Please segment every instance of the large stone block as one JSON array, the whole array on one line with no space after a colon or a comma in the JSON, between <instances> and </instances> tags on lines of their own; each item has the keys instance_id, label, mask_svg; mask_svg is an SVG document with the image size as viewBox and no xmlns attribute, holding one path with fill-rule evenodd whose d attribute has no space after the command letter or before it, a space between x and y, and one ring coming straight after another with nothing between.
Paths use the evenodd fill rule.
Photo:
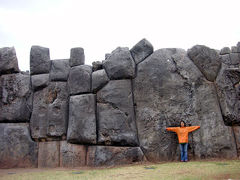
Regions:
<instances>
[{"instance_id":1,"label":"large stone block","mask_svg":"<svg viewBox=\"0 0 240 180\"><path fill-rule=\"evenodd\" d=\"M70 62L69 62L71 67L80 65L84 65L85 61L84 49L80 47L76 47L78 48L73 48L71 49L70 58Z\"/></svg>"},{"instance_id":2,"label":"large stone block","mask_svg":"<svg viewBox=\"0 0 240 180\"><path fill-rule=\"evenodd\" d=\"M0 75L2 74L6 74L15 73L19 72L18 63L17 57L16 56L16 52L14 47L3 47L5 48L0 48Z\"/></svg>"},{"instance_id":3,"label":"large stone block","mask_svg":"<svg viewBox=\"0 0 240 180\"><path fill-rule=\"evenodd\" d=\"M134 60L135 60L136 65L137 64L144 60L147 57L153 53L153 47L151 43L147 40L145 39L143 39L137 43L130 51Z\"/></svg>"},{"instance_id":4,"label":"large stone block","mask_svg":"<svg viewBox=\"0 0 240 180\"><path fill-rule=\"evenodd\" d=\"M0 122L25 122L29 121L32 109L32 93L30 89L30 76L25 74L18 73L16 74L2 75L0 78Z\"/></svg>"},{"instance_id":5,"label":"large stone block","mask_svg":"<svg viewBox=\"0 0 240 180\"><path fill-rule=\"evenodd\" d=\"M93 64L92 65L93 71L95 71L103 69L102 64L102 62L100 61L95 61L91 63Z\"/></svg>"},{"instance_id":6,"label":"large stone block","mask_svg":"<svg viewBox=\"0 0 240 180\"><path fill-rule=\"evenodd\" d=\"M86 164L86 146L82 145L78 145L67 143L67 141L61 141L60 144L60 167L76 167L85 166Z\"/></svg>"},{"instance_id":7,"label":"large stone block","mask_svg":"<svg viewBox=\"0 0 240 180\"><path fill-rule=\"evenodd\" d=\"M112 79L125 79L134 78L135 76L135 63L128 48L124 48L118 47L119 48L115 49L107 59L103 61L103 66L107 73L109 78Z\"/></svg>"},{"instance_id":8,"label":"large stone block","mask_svg":"<svg viewBox=\"0 0 240 180\"><path fill-rule=\"evenodd\" d=\"M133 104L132 89L131 84L131 80L111 80L108 84L101 89L97 94L97 99L98 103L97 107L98 131L98 142L103 143L109 145L120 145L137 146L138 144L137 130L136 126L135 119Z\"/></svg>"},{"instance_id":9,"label":"large stone block","mask_svg":"<svg viewBox=\"0 0 240 180\"><path fill-rule=\"evenodd\" d=\"M240 69L238 68L229 68L226 66L222 66L221 70L217 78L216 83L219 100L221 107L223 118L226 125L240 125L240 82Z\"/></svg>"},{"instance_id":10,"label":"large stone block","mask_svg":"<svg viewBox=\"0 0 240 180\"><path fill-rule=\"evenodd\" d=\"M144 156L140 148L138 147L124 147L104 146L90 146L88 147L87 158L87 165L90 166L110 166L117 165L128 164L136 162L140 162L144 160Z\"/></svg>"},{"instance_id":11,"label":"large stone block","mask_svg":"<svg viewBox=\"0 0 240 180\"><path fill-rule=\"evenodd\" d=\"M105 70L103 68L102 70L94 71L92 74L92 90L93 92L97 92L100 89L105 85L108 83L109 79L107 75Z\"/></svg>"},{"instance_id":12,"label":"large stone block","mask_svg":"<svg viewBox=\"0 0 240 180\"><path fill-rule=\"evenodd\" d=\"M233 128L232 126L235 138L236 144L238 155L240 158L240 126L233 126Z\"/></svg>"},{"instance_id":13,"label":"large stone block","mask_svg":"<svg viewBox=\"0 0 240 180\"><path fill-rule=\"evenodd\" d=\"M31 47L30 58L30 71L31 75L38 74L42 74L49 73L50 69L50 58L49 49L44 47L38 46L33 46Z\"/></svg>"},{"instance_id":14,"label":"large stone block","mask_svg":"<svg viewBox=\"0 0 240 180\"><path fill-rule=\"evenodd\" d=\"M70 69L69 60L70 59L62 59L58 60L55 60L51 61L50 79L52 81L67 81L68 79Z\"/></svg>"},{"instance_id":15,"label":"large stone block","mask_svg":"<svg viewBox=\"0 0 240 180\"><path fill-rule=\"evenodd\" d=\"M59 167L60 147L60 142L58 141L54 141L50 142L39 142L38 162L38 167L41 168L54 168Z\"/></svg>"},{"instance_id":16,"label":"large stone block","mask_svg":"<svg viewBox=\"0 0 240 180\"><path fill-rule=\"evenodd\" d=\"M219 55L217 51L213 49L211 49L205 46L201 45L197 45L188 50L188 55L190 58L203 74L206 78L206 79L210 81L214 81L216 78L221 67L221 63Z\"/></svg>"},{"instance_id":17,"label":"large stone block","mask_svg":"<svg viewBox=\"0 0 240 180\"><path fill-rule=\"evenodd\" d=\"M82 93L87 93L91 91L91 78L92 70L91 66L86 65L82 65L80 66L76 66L71 68L68 80L68 84L69 92L71 95L74 95Z\"/></svg>"},{"instance_id":18,"label":"large stone block","mask_svg":"<svg viewBox=\"0 0 240 180\"><path fill-rule=\"evenodd\" d=\"M49 74L40 74L36 75L32 75L31 78L31 82L33 90L36 91L43 88L48 86L49 82Z\"/></svg>"},{"instance_id":19,"label":"large stone block","mask_svg":"<svg viewBox=\"0 0 240 180\"><path fill-rule=\"evenodd\" d=\"M69 107L69 118L68 129L67 138L68 142L74 143L89 144L95 144L96 142L96 117L95 113L96 99L94 94L86 94L82 95L70 96Z\"/></svg>"},{"instance_id":20,"label":"large stone block","mask_svg":"<svg viewBox=\"0 0 240 180\"><path fill-rule=\"evenodd\" d=\"M51 82L48 88L48 107L47 116L48 124L47 135L50 137L66 137L67 130L68 116L68 93L67 86L66 82Z\"/></svg>"},{"instance_id":21,"label":"large stone block","mask_svg":"<svg viewBox=\"0 0 240 180\"><path fill-rule=\"evenodd\" d=\"M220 50L220 55L230 54L231 52L230 48L229 47L225 47Z\"/></svg>"},{"instance_id":22,"label":"large stone block","mask_svg":"<svg viewBox=\"0 0 240 180\"><path fill-rule=\"evenodd\" d=\"M205 80L201 72L188 57L185 51L181 49L159 49L142 62L138 64L137 76L134 81L134 97L136 105L136 118L138 130L138 135L141 148L149 161L179 159L179 153L177 137L175 133L167 132L165 127L174 126L179 126L180 121L183 120L188 124L201 126L200 130L193 132L193 136L189 138L192 150L189 155L193 157L223 157L236 156L236 148L232 138L232 133L230 129L224 125L215 90L213 84Z\"/></svg>"},{"instance_id":23,"label":"large stone block","mask_svg":"<svg viewBox=\"0 0 240 180\"><path fill-rule=\"evenodd\" d=\"M38 146L36 142L32 141L29 131L29 125L24 123L10 123L2 123L4 124L0 124L0 168L35 168L37 167L38 155Z\"/></svg>"}]
</instances>

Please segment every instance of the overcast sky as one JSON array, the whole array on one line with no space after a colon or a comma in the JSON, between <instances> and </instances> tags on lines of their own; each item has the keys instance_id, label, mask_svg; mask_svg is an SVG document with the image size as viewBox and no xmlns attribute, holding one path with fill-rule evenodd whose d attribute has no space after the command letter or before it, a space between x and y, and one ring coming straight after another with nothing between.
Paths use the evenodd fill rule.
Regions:
<instances>
[{"instance_id":1,"label":"overcast sky","mask_svg":"<svg viewBox=\"0 0 240 180\"><path fill-rule=\"evenodd\" d=\"M105 54L110 52L119 46L131 47L143 38L148 39L153 45L155 50L160 48L177 47L187 49L197 44L203 44L213 48L220 49L225 46L235 46L240 39L239 9L240 5L240 0L175 0L103 0L0 0L0 47L11 46L15 47L21 70L28 70L30 49L32 45L38 45L50 48L50 53L51 59L60 59L69 58L71 47L83 47L85 51L86 64L90 64L94 61L104 59Z\"/></svg>"}]
</instances>

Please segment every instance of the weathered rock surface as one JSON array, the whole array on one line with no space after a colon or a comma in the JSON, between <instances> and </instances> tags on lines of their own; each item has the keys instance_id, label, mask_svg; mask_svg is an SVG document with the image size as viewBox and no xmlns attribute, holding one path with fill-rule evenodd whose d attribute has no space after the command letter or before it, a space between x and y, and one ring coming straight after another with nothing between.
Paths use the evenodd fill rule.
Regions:
<instances>
[{"instance_id":1,"label":"weathered rock surface","mask_svg":"<svg viewBox=\"0 0 240 180\"><path fill-rule=\"evenodd\" d=\"M220 50L220 55L230 54L231 52L230 48L229 47L225 47Z\"/></svg>"},{"instance_id":2,"label":"weathered rock surface","mask_svg":"<svg viewBox=\"0 0 240 180\"><path fill-rule=\"evenodd\" d=\"M60 167L78 167L86 165L86 146L80 145L78 145L67 143L67 141L61 141L60 144Z\"/></svg>"},{"instance_id":3,"label":"weathered rock surface","mask_svg":"<svg viewBox=\"0 0 240 180\"><path fill-rule=\"evenodd\" d=\"M18 63L17 57L16 56L16 52L14 47L3 47L5 48L0 48L0 75L2 74L6 74L15 73L19 72Z\"/></svg>"},{"instance_id":4,"label":"weathered rock surface","mask_svg":"<svg viewBox=\"0 0 240 180\"><path fill-rule=\"evenodd\" d=\"M93 71L95 71L103 69L102 64L102 62L100 61L94 61L92 64Z\"/></svg>"},{"instance_id":5,"label":"weathered rock surface","mask_svg":"<svg viewBox=\"0 0 240 180\"><path fill-rule=\"evenodd\" d=\"M98 135L98 142L103 143L109 145L120 145L137 146L138 144L137 131L133 106L133 100L132 93L131 80L111 80L108 84L101 89L97 94L97 98L98 104L97 103Z\"/></svg>"},{"instance_id":6,"label":"weathered rock surface","mask_svg":"<svg viewBox=\"0 0 240 180\"><path fill-rule=\"evenodd\" d=\"M69 92L71 95L74 95L82 93L86 93L91 92L91 78L92 70L91 66L86 65L82 65L80 66L76 66L71 68L68 80L68 84Z\"/></svg>"},{"instance_id":7,"label":"weathered rock surface","mask_svg":"<svg viewBox=\"0 0 240 180\"><path fill-rule=\"evenodd\" d=\"M45 168L47 167L52 168L59 167L60 147L60 142L58 141L54 141L50 142L39 142L38 162L38 167L41 168Z\"/></svg>"},{"instance_id":8,"label":"weathered rock surface","mask_svg":"<svg viewBox=\"0 0 240 180\"><path fill-rule=\"evenodd\" d=\"M232 54L233 53L237 53L238 51L237 46L232 46L231 49Z\"/></svg>"},{"instance_id":9,"label":"weathered rock surface","mask_svg":"<svg viewBox=\"0 0 240 180\"><path fill-rule=\"evenodd\" d=\"M226 125L240 125L240 74L240 69L238 68L228 68L225 66L223 66L217 78L216 82L218 95L224 121Z\"/></svg>"},{"instance_id":10,"label":"weathered rock surface","mask_svg":"<svg viewBox=\"0 0 240 180\"><path fill-rule=\"evenodd\" d=\"M230 53L230 61L231 65L239 65L240 63L240 54L238 53Z\"/></svg>"},{"instance_id":11,"label":"weathered rock surface","mask_svg":"<svg viewBox=\"0 0 240 180\"><path fill-rule=\"evenodd\" d=\"M29 121L32 109L32 93L30 89L30 76L19 73L15 74L4 75L0 76L0 122L25 122Z\"/></svg>"},{"instance_id":12,"label":"weathered rock surface","mask_svg":"<svg viewBox=\"0 0 240 180\"><path fill-rule=\"evenodd\" d=\"M147 40L145 39L143 39L137 43L130 51L134 60L135 60L136 65L137 64L144 60L147 57L153 53L153 47L151 43Z\"/></svg>"},{"instance_id":13,"label":"weathered rock surface","mask_svg":"<svg viewBox=\"0 0 240 180\"><path fill-rule=\"evenodd\" d=\"M135 63L128 48L117 47L119 48L115 49L107 59L103 61L103 66L107 73L109 78L112 79L125 79L134 78L135 76Z\"/></svg>"},{"instance_id":14,"label":"weathered rock surface","mask_svg":"<svg viewBox=\"0 0 240 180\"><path fill-rule=\"evenodd\" d=\"M136 162L139 162L144 160L144 156L140 148L138 147L124 147L104 146L90 146L88 147L87 160L87 165L90 166L108 166L117 165L128 164Z\"/></svg>"},{"instance_id":15,"label":"weathered rock surface","mask_svg":"<svg viewBox=\"0 0 240 180\"><path fill-rule=\"evenodd\" d=\"M39 74L37 75L32 75L31 78L31 82L33 90L36 91L39 89L41 89L48 86L49 82L49 74Z\"/></svg>"},{"instance_id":16,"label":"weathered rock surface","mask_svg":"<svg viewBox=\"0 0 240 180\"><path fill-rule=\"evenodd\" d=\"M70 59L69 63L71 67L80 65L84 65L85 61L84 49L80 47L76 47L78 48L72 48L71 51L70 55Z\"/></svg>"},{"instance_id":17,"label":"weathered rock surface","mask_svg":"<svg viewBox=\"0 0 240 180\"><path fill-rule=\"evenodd\" d=\"M33 46L31 47L30 58L30 71L31 75L38 74L44 74L49 73L50 69L50 56L49 49L44 47L38 46Z\"/></svg>"},{"instance_id":18,"label":"weathered rock surface","mask_svg":"<svg viewBox=\"0 0 240 180\"><path fill-rule=\"evenodd\" d=\"M148 160L152 161L178 159L178 144L176 136L174 133L167 132L165 128L171 126L179 126L180 120L185 120L188 124L201 126L200 130L193 133L193 138L190 137L191 144L193 151L191 152L194 157L215 157L222 156L227 157L231 155L235 157L236 153L235 143L232 140L232 133L230 129L224 125L219 107L215 89L212 83L208 83L194 64L188 57L185 51L181 49L161 49L156 51L146 59L138 65L137 77L134 81L134 94L136 106L136 116L140 146Z\"/></svg>"},{"instance_id":19,"label":"weathered rock surface","mask_svg":"<svg viewBox=\"0 0 240 180\"><path fill-rule=\"evenodd\" d=\"M51 61L50 79L52 81L67 81L70 69L69 60L70 59L61 59L59 60L55 60Z\"/></svg>"},{"instance_id":20,"label":"weathered rock surface","mask_svg":"<svg viewBox=\"0 0 240 180\"><path fill-rule=\"evenodd\" d=\"M197 45L188 50L188 55L190 58L203 74L206 78L206 79L210 81L214 81L216 79L216 75L217 76L221 66L221 63L219 55L217 51L213 49L211 49L205 46L201 45Z\"/></svg>"},{"instance_id":21,"label":"weathered rock surface","mask_svg":"<svg viewBox=\"0 0 240 180\"><path fill-rule=\"evenodd\" d=\"M105 85L108 83L109 79L107 75L105 70L103 68L102 70L94 71L92 74L92 90L93 92L97 92L100 89Z\"/></svg>"},{"instance_id":22,"label":"weathered rock surface","mask_svg":"<svg viewBox=\"0 0 240 180\"><path fill-rule=\"evenodd\" d=\"M95 113L96 99L94 94L86 94L82 95L70 96L69 107L69 119L67 137L68 142L74 143L89 144L96 144L96 118Z\"/></svg>"},{"instance_id":23,"label":"weathered rock surface","mask_svg":"<svg viewBox=\"0 0 240 180\"><path fill-rule=\"evenodd\" d=\"M48 111L47 115L48 125L47 134L48 136L59 137L66 136L67 131L68 115L68 93L67 86L66 82L51 82L48 88Z\"/></svg>"},{"instance_id":24,"label":"weathered rock surface","mask_svg":"<svg viewBox=\"0 0 240 180\"><path fill-rule=\"evenodd\" d=\"M38 146L36 142L32 141L29 131L29 125L26 123L10 123L1 123L0 126L0 168L28 168L32 167L36 168L37 164Z\"/></svg>"},{"instance_id":25,"label":"weathered rock surface","mask_svg":"<svg viewBox=\"0 0 240 180\"><path fill-rule=\"evenodd\" d=\"M240 156L240 126L233 126L233 128L232 126L235 137L236 145L239 158Z\"/></svg>"}]
</instances>

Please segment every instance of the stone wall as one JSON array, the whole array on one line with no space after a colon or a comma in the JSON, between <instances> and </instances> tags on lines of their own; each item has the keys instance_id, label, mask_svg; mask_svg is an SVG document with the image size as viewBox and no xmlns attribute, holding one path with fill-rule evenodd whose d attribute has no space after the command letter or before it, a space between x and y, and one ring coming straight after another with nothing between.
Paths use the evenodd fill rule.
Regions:
<instances>
[{"instance_id":1,"label":"stone wall","mask_svg":"<svg viewBox=\"0 0 240 180\"><path fill-rule=\"evenodd\" d=\"M189 159L216 158L237 158L240 154L240 73L239 65L240 61L240 43L231 48L225 47L220 51L212 49L202 45L197 45L186 51L182 49L172 48L161 49L154 51L152 44L144 38L131 49L119 47L106 56L105 60L93 62L92 66L85 65L85 57L83 48L71 48L70 59L50 60L50 53L48 48L33 45L30 52L30 73L19 71L15 48L0 48L0 168L33 167L65 167L118 165L144 161L162 161L179 159L179 149L176 134L166 131L166 127L173 126L179 126L179 121L184 120L189 125L200 125L201 129L189 134Z\"/></svg>"}]
</instances>

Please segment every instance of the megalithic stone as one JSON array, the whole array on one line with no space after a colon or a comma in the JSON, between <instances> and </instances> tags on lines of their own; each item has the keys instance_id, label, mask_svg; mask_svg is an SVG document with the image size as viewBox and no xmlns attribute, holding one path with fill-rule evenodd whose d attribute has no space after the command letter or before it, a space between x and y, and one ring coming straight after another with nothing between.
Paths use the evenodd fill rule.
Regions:
<instances>
[{"instance_id":1,"label":"megalithic stone","mask_svg":"<svg viewBox=\"0 0 240 180\"><path fill-rule=\"evenodd\" d=\"M71 49L70 58L70 65L71 67L75 66L84 65L85 63L85 58L84 49L80 47L75 47L77 48L73 48Z\"/></svg>"}]
</instances>

